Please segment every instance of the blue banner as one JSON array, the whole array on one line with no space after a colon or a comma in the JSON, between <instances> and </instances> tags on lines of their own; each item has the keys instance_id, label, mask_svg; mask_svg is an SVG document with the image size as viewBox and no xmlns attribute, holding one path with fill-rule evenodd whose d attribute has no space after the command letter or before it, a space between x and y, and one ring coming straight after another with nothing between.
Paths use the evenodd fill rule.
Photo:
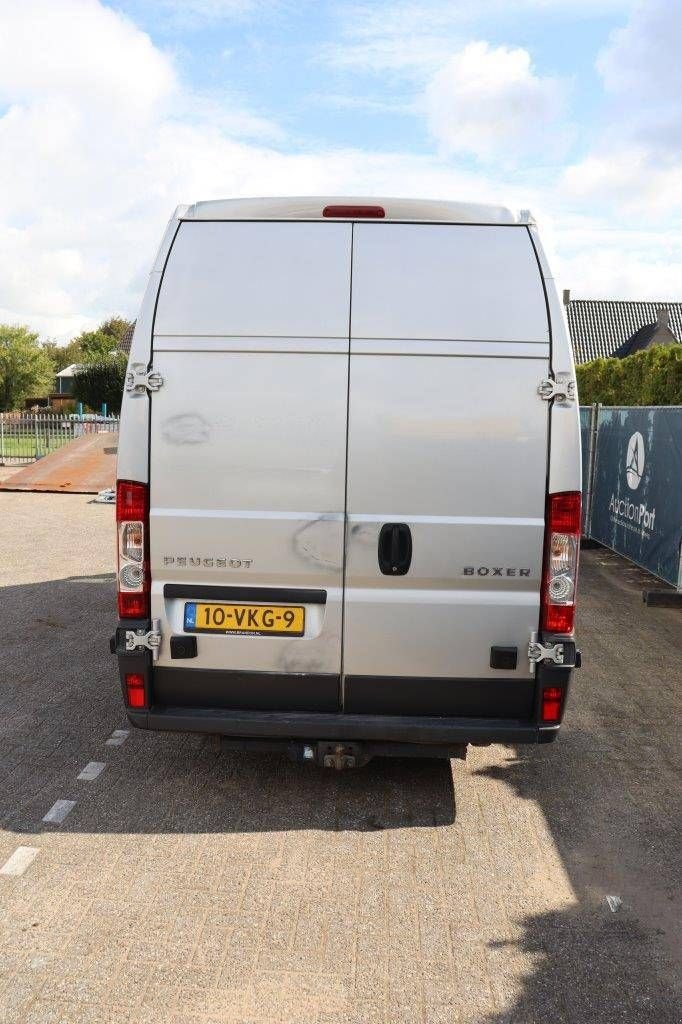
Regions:
<instances>
[{"instance_id":1,"label":"blue banner","mask_svg":"<svg viewBox=\"0 0 682 1024\"><path fill-rule=\"evenodd\" d=\"M681 586L682 504L682 407L599 408L589 527L590 537L623 555L660 578L677 587Z\"/></svg>"}]
</instances>

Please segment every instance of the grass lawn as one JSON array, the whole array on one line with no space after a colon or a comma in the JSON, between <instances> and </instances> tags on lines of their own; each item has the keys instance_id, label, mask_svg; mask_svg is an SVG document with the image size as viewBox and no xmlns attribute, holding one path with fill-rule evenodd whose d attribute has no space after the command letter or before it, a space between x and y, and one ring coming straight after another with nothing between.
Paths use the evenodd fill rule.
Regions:
<instances>
[{"instance_id":1,"label":"grass lawn","mask_svg":"<svg viewBox=\"0 0 682 1024\"><path fill-rule=\"evenodd\" d=\"M16 436L8 436L7 432L0 442L0 465L4 460L17 458L30 459L35 459L36 455L43 456L59 448L74 438L61 433L57 433L47 436L39 432L36 445L36 438L33 434Z\"/></svg>"}]
</instances>

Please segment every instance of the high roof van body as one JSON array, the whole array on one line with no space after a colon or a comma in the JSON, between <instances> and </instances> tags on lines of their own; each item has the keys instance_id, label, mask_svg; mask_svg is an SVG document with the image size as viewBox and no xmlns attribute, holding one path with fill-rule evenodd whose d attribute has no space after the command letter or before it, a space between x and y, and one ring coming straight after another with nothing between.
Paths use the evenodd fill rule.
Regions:
<instances>
[{"instance_id":1,"label":"high roof van body","mask_svg":"<svg viewBox=\"0 0 682 1024\"><path fill-rule=\"evenodd\" d=\"M532 218L502 208L443 202L314 198L206 202L176 210L162 242L134 331L122 412L118 462L119 624L112 646L119 658L122 687L130 722L142 728L214 733L247 746L286 746L294 755L336 766L360 762L375 753L459 754L467 743L551 741L558 732L576 652L573 629L580 522L580 437L574 366L563 312Z\"/></svg>"}]
</instances>

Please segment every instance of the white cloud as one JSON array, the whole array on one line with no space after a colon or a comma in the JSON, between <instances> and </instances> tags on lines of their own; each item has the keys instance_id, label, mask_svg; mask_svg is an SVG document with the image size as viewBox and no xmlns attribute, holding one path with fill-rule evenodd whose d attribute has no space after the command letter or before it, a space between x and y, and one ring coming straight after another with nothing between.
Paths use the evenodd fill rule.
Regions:
<instances>
[{"instance_id":1,"label":"white cloud","mask_svg":"<svg viewBox=\"0 0 682 1024\"><path fill-rule=\"evenodd\" d=\"M129 20L95 0L26 0L21 4L1 5L3 30L0 39L0 103L6 107L0 118L0 315L5 320L28 322L59 339L113 312L133 313L163 224L178 201L196 198L192 183L213 179L212 194L228 194L235 183L227 139L239 150L238 138L277 138L277 127L239 106L192 94L181 82L171 59ZM244 173L241 189L247 188L248 174Z\"/></svg>"},{"instance_id":2,"label":"white cloud","mask_svg":"<svg viewBox=\"0 0 682 1024\"><path fill-rule=\"evenodd\" d=\"M468 44L451 58L435 73L426 87L424 102L430 131L441 147L449 153L470 153L482 159L498 158L506 161L524 153L542 150L545 163L556 156L556 142L548 132L554 130L562 118L564 105L564 86L558 79L538 76L532 68L530 54L522 48L492 47L486 42L476 41Z\"/></svg>"},{"instance_id":3,"label":"white cloud","mask_svg":"<svg viewBox=\"0 0 682 1024\"><path fill-rule=\"evenodd\" d=\"M597 68L602 77L606 97L603 129L599 140L585 158L566 169L561 182L568 196L586 203L599 204L617 216L681 223L682 215L682 67L679 58L679 40L682 35L682 4L668 0L639 0L624 26L615 31L597 59Z\"/></svg>"},{"instance_id":4,"label":"white cloud","mask_svg":"<svg viewBox=\"0 0 682 1024\"><path fill-rule=\"evenodd\" d=\"M175 72L169 59L154 47L149 37L124 18L95 0L29 0L19 3L8 1L1 4L3 32L0 36L0 100L11 103L17 100L28 102L53 94L79 101L85 87L95 94L102 118L116 117L119 108L137 119L147 116L171 96L176 86Z\"/></svg>"},{"instance_id":5,"label":"white cloud","mask_svg":"<svg viewBox=\"0 0 682 1024\"><path fill-rule=\"evenodd\" d=\"M445 156L326 148L295 152L276 125L235 101L195 96L181 78L171 56L160 50L129 18L95 0L22 0L22 4L1 0L3 33L0 37L0 321L26 322L44 335L65 339L113 313L135 315L154 252L169 214L178 203L228 196L326 194L402 195L498 202L539 211L543 225L560 224L557 243L565 285L586 294L597 280L605 296L622 287L659 297L679 295L674 276L682 262L680 232L663 231L635 238L611 246L603 222L582 223L574 234L575 210L592 202L595 181L606 173L597 163L572 171L556 190L531 170L502 173L499 161L478 172L455 166ZM467 152L490 155L520 119L518 104L533 104L536 116L548 130L554 108L547 98L554 87L534 72L526 52L488 47L477 54L485 66L484 89L471 64L455 69L454 80L491 104L507 102L506 117L492 135L485 123L490 111L469 125L458 93L453 94L453 69L443 73L441 118L433 127L450 149L458 149L464 126ZM668 179L655 185L657 195L669 194L672 188ZM429 69L432 84L442 63ZM517 104L507 101L517 88Z\"/></svg>"},{"instance_id":6,"label":"white cloud","mask_svg":"<svg viewBox=\"0 0 682 1024\"><path fill-rule=\"evenodd\" d=\"M565 195L570 198L600 204L602 211L610 210L624 217L665 218L676 210L682 212L682 198L680 194L680 183L682 179L682 166L679 162L663 156L657 157L642 145L616 148L607 151L601 148L577 163L566 168L561 180Z\"/></svg>"},{"instance_id":7,"label":"white cloud","mask_svg":"<svg viewBox=\"0 0 682 1024\"><path fill-rule=\"evenodd\" d=\"M499 33L501 26L518 24L519 20L539 16L586 15L594 17L608 13L628 10L635 0L455 0L366 0L340 5L336 11L340 36L335 42L321 48L321 58L335 67L377 74L398 73L420 76L433 71L445 62L455 49L462 48L471 37L491 32Z\"/></svg>"},{"instance_id":8,"label":"white cloud","mask_svg":"<svg viewBox=\"0 0 682 1024\"><path fill-rule=\"evenodd\" d=\"M637 138L647 140L665 150L673 150L682 156L682 63L680 59L680 40L682 36L682 4L677 0L640 0L625 25L613 33L597 62L605 88L612 101L611 110L624 118L623 129Z\"/></svg>"}]
</instances>

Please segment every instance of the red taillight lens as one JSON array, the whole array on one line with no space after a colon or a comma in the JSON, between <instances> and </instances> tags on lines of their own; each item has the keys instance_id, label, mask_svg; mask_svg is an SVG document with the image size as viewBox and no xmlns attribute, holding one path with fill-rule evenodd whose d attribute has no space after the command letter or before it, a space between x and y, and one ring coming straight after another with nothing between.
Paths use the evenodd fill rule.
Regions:
<instances>
[{"instance_id":1,"label":"red taillight lens","mask_svg":"<svg viewBox=\"0 0 682 1024\"><path fill-rule=\"evenodd\" d=\"M581 492L565 492L548 496L541 608L541 631L549 633L569 634L573 632L574 622L581 523Z\"/></svg>"},{"instance_id":2,"label":"red taillight lens","mask_svg":"<svg viewBox=\"0 0 682 1024\"><path fill-rule=\"evenodd\" d=\"M560 721L563 697L563 690L558 687L544 687L542 693L541 721L544 723L556 723Z\"/></svg>"},{"instance_id":3,"label":"red taillight lens","mask_svg":"<svg viewBox=\"0 0 682 1024\"><path fill-rule=\"evenodd\" d=\"M132 481L118 481L117 485L118 579L118 605L120 618L148 618L149 612L148 515L148 485Z\"/></svg>"},{"instance_id":4,"label":"red taillight lens","mask_svg":"<svg viewBox=\"0 0 682 1024\"><path fill-rule=\"evenodd\" d=\"M138 673L128 673L125 675L126 697L127 706L138 708L145 707L146 703L144 676Z\"/></svg>"},{"instance_id":5,"label":"red taillight lens","mask_svg":"<svg viewBox=\"0 0 682 1024\"><path fill-rule=\"evenodd\" d=\"M323 217L328 218L358 218L381 219L385 218L385 211L383 207L376 205L328 205L323 210Z\"/></svg>"},{"instance_id":6,"label":"red taillight lens","mask_svg":"<svg viewBox=\"0 0 682 1024\"><path fill-rule=\"evenodd\" d=\"M148 512L148 488L146 484L131 481L119 480L117 484L116 501L116 516L117 522L146 519Z\"/></svg>"}]
</instances>

